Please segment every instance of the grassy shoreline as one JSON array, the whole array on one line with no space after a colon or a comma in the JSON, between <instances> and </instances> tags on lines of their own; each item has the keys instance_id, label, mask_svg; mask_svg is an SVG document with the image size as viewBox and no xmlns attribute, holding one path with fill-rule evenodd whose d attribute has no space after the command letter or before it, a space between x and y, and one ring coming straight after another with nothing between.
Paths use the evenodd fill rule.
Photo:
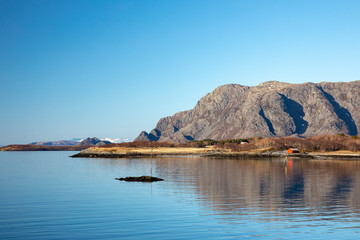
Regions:
<instances>
[{"instance_id":1,"label":"grassy shoreline","mask_svg":"<svg viewBox=\"0 0 360 240\"><path fill-rule=\"evenodd\" d=\"M102 147L93 147L82 151L70 157L89 158L138 158L161 157L195 157L218 158L233 158L248 159L253 158L257 159L262 158L300 158L323 159L335 158L338 159L360 159L360 152L340 151L322 152L300 153L290 154L283 151L272 151L269 149L261 149L254 151L233 152L228 150L218 149L213 146L209 146L202 148L179 148L159 147L155 148L143 147L108 147L110 148Z\"/></svg>"},{"instance_id":2,"label":"grassy shoreline","mask_svg":"<svg viewBox=\"0 0 360 240\"><path fill-rule=\"evenodd\" d=\"M219 158L275 158L287 157L302 158L327 159L331 158L360 159L360 136L349 136L342 134L333 135L319 136L303 138L287 137L263 138L235 139L223 140L219 141L208 139L200 140L196 140L186 143L160 142L136 141L132 142L109 144L101 146L47 146L25 145L11 145L0 148L1 151L77 151L81 151L72 157L120 158L141 157L145 157L188 156ZM301 153L293 154L289 154L285 151L290 148L298 148Z\"/></svg>"}]
</instances>

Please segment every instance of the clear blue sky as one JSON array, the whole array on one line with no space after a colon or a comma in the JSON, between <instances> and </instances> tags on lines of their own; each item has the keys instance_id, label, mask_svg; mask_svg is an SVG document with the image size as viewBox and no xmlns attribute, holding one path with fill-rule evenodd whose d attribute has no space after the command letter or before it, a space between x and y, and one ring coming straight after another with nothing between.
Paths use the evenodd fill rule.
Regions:
<instances>
[{"instance_id":1,"label":"clear blue sky","mask_svg":"<svg viewBox=\"0 0 360 240\"><path fill-rule=\"evenodd\" d=\"M294 83L332 81L351 81L360 79L360 1L305 1L258 1L254 0L216 1L188 1L184 0L174 1L140 1L42 0L0 0L0 145L46 140L56 140L90 136L105 137L126 137L133 139L143 130L150 131L160 118L171 115L179 111L191 109L201 97L223 84L234 83L253 86L265 81L274 80Z\"/></svg>"}]
</instances>

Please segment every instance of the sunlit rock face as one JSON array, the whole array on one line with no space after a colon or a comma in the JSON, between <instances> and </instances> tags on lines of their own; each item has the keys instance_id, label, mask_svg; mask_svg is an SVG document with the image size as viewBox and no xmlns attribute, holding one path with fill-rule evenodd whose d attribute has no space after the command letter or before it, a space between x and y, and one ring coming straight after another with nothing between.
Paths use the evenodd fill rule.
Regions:
<instances>
[{"instance_id":1,"label":"sunlit rock face","mask_svg":"<svg viewBox=\"0 0 360 240\"><path fill-rule=\"evenodd\" d=\"M199 100L195 107L191 110L177 113L172 116L160 119L155 128L148 133L144 131L134 140L139 141L161 141L188 142L192 140L209 139L219 140L239 138L260 137L268 137L298 136L302 137L342 133L350 135L357 135L359 130L360 122L360 81L329 83L317 83L292 84L273 81L269 81L253 87L231 84L221 86Z\"/></svg>"}]
</instances>

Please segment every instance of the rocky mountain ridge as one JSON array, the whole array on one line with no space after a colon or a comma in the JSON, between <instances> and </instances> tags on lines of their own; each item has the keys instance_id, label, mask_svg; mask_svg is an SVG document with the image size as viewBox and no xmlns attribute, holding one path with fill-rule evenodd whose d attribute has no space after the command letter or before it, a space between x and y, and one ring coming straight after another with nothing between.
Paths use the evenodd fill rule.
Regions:
<instances>
[{"instance_id":1,"label":"rocky mountain ridge","mask_svg":"<svg viewBox=\"0 0 360 240\"><path fill-rule=\"evenodd\" d=\"M107 141L101 140L95 137L91 138L88 137L80 141L63 140L57 141L51 141L35 142L28 144L14 144L1 147L0 146L0 151L76 151L83 150L90 147L97 146L102 146L106 144L111 144L111 142Z\"/></svg>"},{"instance_id":2,"label":"rocky mountain ridge","mask_svg":"<svg viewBox=\"0 0 360 240\"><path fill-rule=\"evenodd\" d=\"M107 141L103 141L95 137L91 138L87 138L79 142L77 145L90 145L101 146L107 144L111 144L111 142Z\"/></svg>"},{"instance_id":3,"label":"rocky mountain ridge","mask_svg":"<svg viewBox=\"0 0 360 240\"><path fill-rule=\"evenodd\" d=\"M219 87L199 100L195 107L191 110L176 113L172 116L160 119L155 128L149 133L143 131L134 141L161 141L186 142L196 139L209 139L220 140L237 138L266 137L298 136L302 137L343 133L349 135L357 135L360 127L360 81L346 82L330 82L293 84L273 81L268 81L253 87L236 84L228 84Z\"/></svg>"}]
</instances>

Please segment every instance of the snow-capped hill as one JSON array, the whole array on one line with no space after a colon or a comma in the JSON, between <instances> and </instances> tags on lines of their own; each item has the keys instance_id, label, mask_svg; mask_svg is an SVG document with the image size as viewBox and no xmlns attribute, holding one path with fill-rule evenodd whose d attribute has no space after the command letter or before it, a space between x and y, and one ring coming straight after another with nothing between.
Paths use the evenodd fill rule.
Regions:
<instances>
[{"instance_id":1,"label":"snow-capped hill","mask_svg":"<svg viewBox=\"0 0 360 240\"><path fill-rule=\"evenodd\" d=\"M95 137L91 138L87 137L89 138L73 138L69 140L49 141L34 142L30 143L30 145L34 145L53 146L66 146L85 145L101 145L105 144L116 143L128 142L130 141L126 138L116 138L112 139L107 137L100 140L100 139Z\"/></svg>"},{"instance_id":2,"label":"snow-capped hill","mask_svg":"<svg viewBox=\"0 0 360 240\"><path fill-rule=\"evenodd\" d=\"M105 141L107 141L112 143L116 143L129 142L130 140L126 138L115 138L113 139L106 137L100 140Z\"/></svg>"}]
</instances>

